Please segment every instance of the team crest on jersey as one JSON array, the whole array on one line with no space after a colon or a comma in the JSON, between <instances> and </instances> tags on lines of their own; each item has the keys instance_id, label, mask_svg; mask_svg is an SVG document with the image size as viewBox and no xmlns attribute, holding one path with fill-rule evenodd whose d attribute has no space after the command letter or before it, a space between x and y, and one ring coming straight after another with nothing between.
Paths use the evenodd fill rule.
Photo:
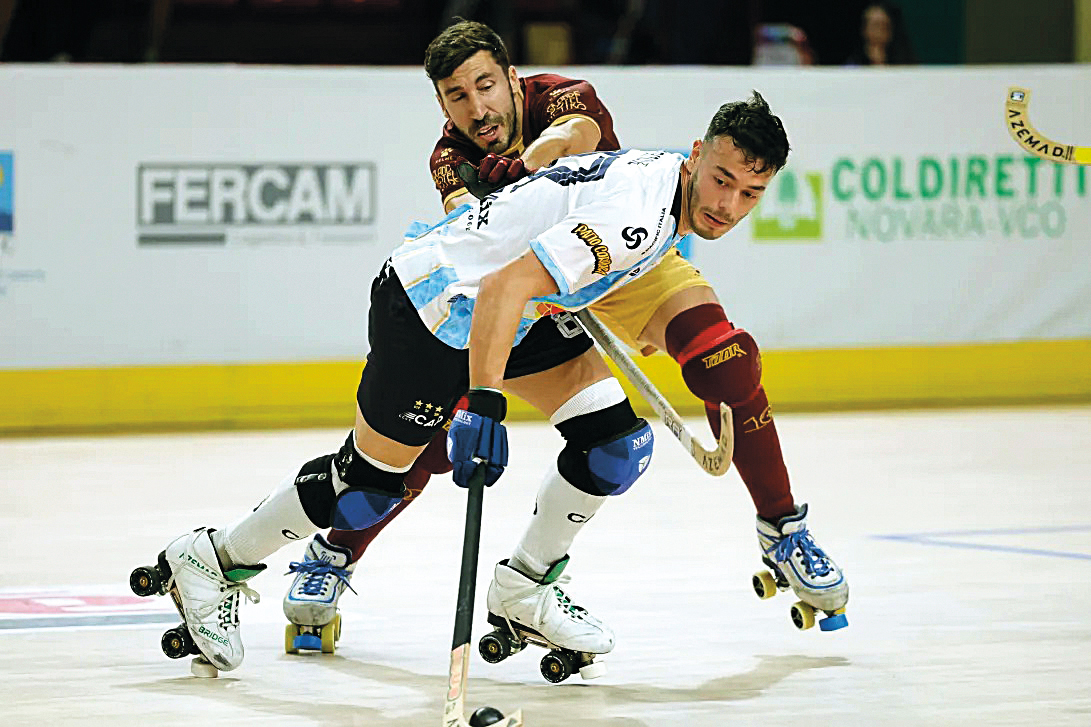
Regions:
<instances>
[{"instance_id":1,"label":"team crest on jersey","mask_svg":"<svg viewBox=\"0 0 1091 727\"><path fill-rule=\"evenodd\" d=\"M571 231L589 247L595 259L595 264L592 271L594 274L605 275L609 272L612 262L609 250L600 237L594 230L584 223L580 223Z\"/></svg>"}]
</instances>

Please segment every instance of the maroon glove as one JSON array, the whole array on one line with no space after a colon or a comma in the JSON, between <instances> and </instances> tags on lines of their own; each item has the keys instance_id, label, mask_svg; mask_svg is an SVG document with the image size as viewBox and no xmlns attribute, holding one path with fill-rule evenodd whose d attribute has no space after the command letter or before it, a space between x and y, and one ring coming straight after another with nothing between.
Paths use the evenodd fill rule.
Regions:
<instances>
[{"instance_id":1,"label":"maroon glove","mask_svg":"<svg viewBox=\"0 0 1091 727\"><path fill-rule=\"evenodd\" d=\"M523 160L518 158L513 159L494 154L488 154L480 163L477 169L465 162L459 164L456 170L459 176L466 185L468 191L478 199L482 199L497 190L527 175L529 171L525 166Z\"/></svg>"}]
</instances>

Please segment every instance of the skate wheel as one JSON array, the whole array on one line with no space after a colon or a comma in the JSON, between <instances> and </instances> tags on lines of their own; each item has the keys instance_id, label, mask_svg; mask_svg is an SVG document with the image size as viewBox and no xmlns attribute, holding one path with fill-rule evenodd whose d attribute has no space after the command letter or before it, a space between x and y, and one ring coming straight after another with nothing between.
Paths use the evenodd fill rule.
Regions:
<instances>
[{"instance_id":1,"label":"skate wheel","mask_svg":"<svg viewBox=\"0 0 1091 727\"><path fill-rule=\"evenodd\" d=\"M820 630L825 631L834 631L848 626L848 623L844 608L835 611L831 614L819 621Z\"/></svg>"},{"instance_id":2,"label":"skate wheel","mask_svg":"<svg viewBox=\"0 0 1091 727\"><path fill-rule=\"evenodd\" d=\"M335 616L333 623L335 626L335 632L334 637L335 643L339 641L341 637L341 630L342 622L341 615L338 611Z\"/></svg>"},{"instance_id":3,"label":"skate wheel","mask_svg":"<svg viewBox=\"0 0 1091 727\"><path fill-rule=\"evenodd\" d=\"M540 670L545 679L553 683L560 683L567 679L572 673L572 665L567 655L559 651L552 651L543 658L540 663Z\"/></svg>"},{"instance_id":4,"label":"skate wheel","mask_svg":"<svg viewBox=\"0 0 1091 727\"><path fill-rule=\"evenodd\" d=\"M216 678L220 671L210 662L202 656L193 659L191 663L191 672L194 676L202 678Z\"/></svg>"},{"instance_id":5,"label":"skate wheel","mask_svg":"<svg viewBox=\"0 0 1091 727\"><path fill-rule=\"evenodd\" d=\"M498 663L511 656L510 640L503 634L495 631L481 637L479 641L479 653L484 660L489 663Z\"/></svg>"},{"instance_id":6,"label":"skate wheel","mask_svg":"<svg viewBox=\"0 0 1091 727\"><path fill-rule=\"evenodd\" d=\"M130 576L130 588L135 595L142 597L152 596L161 593L161 581L157 569L153 566L142 566L133 570Z\"/></svg>"},{"instance_id":7,"label":"skate wheel","mask_svg":"<svg viewBox=\"0 0 1091 727\"><path fill-rule=\"evenodd\" d=\"M341 616L337 615L334 620L320 629L320 646L322 653L329 654L335 653L336 645L336 639L339 626L337 622Z\"/></svg>"},{"instance_id":8,"label":"skate wheel","mask_svg":"<svg viewBox=\"0 0 1091 727\"><path fill-rule=\"evenodd\" d=\"M196 647L188 631L184 625L179 626L168 630L161 636L161 647L164 654L172 659L179 659L191 654Z\"/></svg>"},{"instance_id":9,"label":"skate wheel","mask_svg":"<svg viewBox=\"0 0 1091 727\"><path fill-rule=\"evenodd\" d=\"M752 586L757 596L763 600L771 598L777 594L777 585L775 577L768 571L763 570L754 574L752 578Z\"/></svg>"},{"instance_id":10,"label":"skate wheel","mask_svg":"<svg viewBox=\"0 0 1091 727\"><path fill-rule=\"evenodd\" d=\"M298 654L299 649L296 647L295 642L296 638L300 633L300 629L297 625L289 623L285 628L285 652L289 654Z\"/></svg>"},{"instance_id":11,"label":"skate wheel","mask_svg":"<svg viewBox=\"0 0 1091 727\"><path fill-rule=\"evenodd\" d=\"M607 673L607 667L604 661L593 661L586 664L578 670L582 679L587 680L598 678Z\"/></svg>"},{"instance_id":12,"label":"skate wheel","mask_svg":"<svg viewBox=\"0 0 1091 727\"><path fill-rule=\"evenodd\" d=\"M815 611L813 607L803 601L799 601L792 606L791 611L791 618L795 626L801 630L806 630L812 628L815 623Z\"/></svg>"}]
</instances>

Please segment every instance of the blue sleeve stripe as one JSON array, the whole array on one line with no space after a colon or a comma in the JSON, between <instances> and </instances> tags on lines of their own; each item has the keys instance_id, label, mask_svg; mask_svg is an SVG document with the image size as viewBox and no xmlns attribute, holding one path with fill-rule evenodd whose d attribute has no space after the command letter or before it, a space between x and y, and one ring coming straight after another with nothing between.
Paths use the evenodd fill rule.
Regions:
<instances>
[{"instance_id":1,"label":"blue sleeve stripe","mask_svg":"<svg viewBox=\"0 0 1091 727\"><path fill-rule=\"evenodd\" d=\"M548 252L537 239L530 240L530 247L557 285L560 296L568 295L570 292L568 283L560 268L556 263Z\"/></svg>"}]
</instances>

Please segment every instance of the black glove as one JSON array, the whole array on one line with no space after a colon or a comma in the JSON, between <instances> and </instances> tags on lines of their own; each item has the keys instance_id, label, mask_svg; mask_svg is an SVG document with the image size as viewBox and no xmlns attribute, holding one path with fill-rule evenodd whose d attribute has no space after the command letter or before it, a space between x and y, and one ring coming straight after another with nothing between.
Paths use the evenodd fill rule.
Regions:
<instances>
[{"instance_id":1,"label":"black glove","mask_svg":"<svg viewBox=\"0 0 1091 727\"><path fill-rule=\"evenodd\" d=\"M488 154L476 168L467 162L460 163L456 168L456 172L471 194L478 199L482 199L503 187L525 176L529 173L522 159L517 158L513 159L494 154Z\"/></svg>"}]
</instances>

